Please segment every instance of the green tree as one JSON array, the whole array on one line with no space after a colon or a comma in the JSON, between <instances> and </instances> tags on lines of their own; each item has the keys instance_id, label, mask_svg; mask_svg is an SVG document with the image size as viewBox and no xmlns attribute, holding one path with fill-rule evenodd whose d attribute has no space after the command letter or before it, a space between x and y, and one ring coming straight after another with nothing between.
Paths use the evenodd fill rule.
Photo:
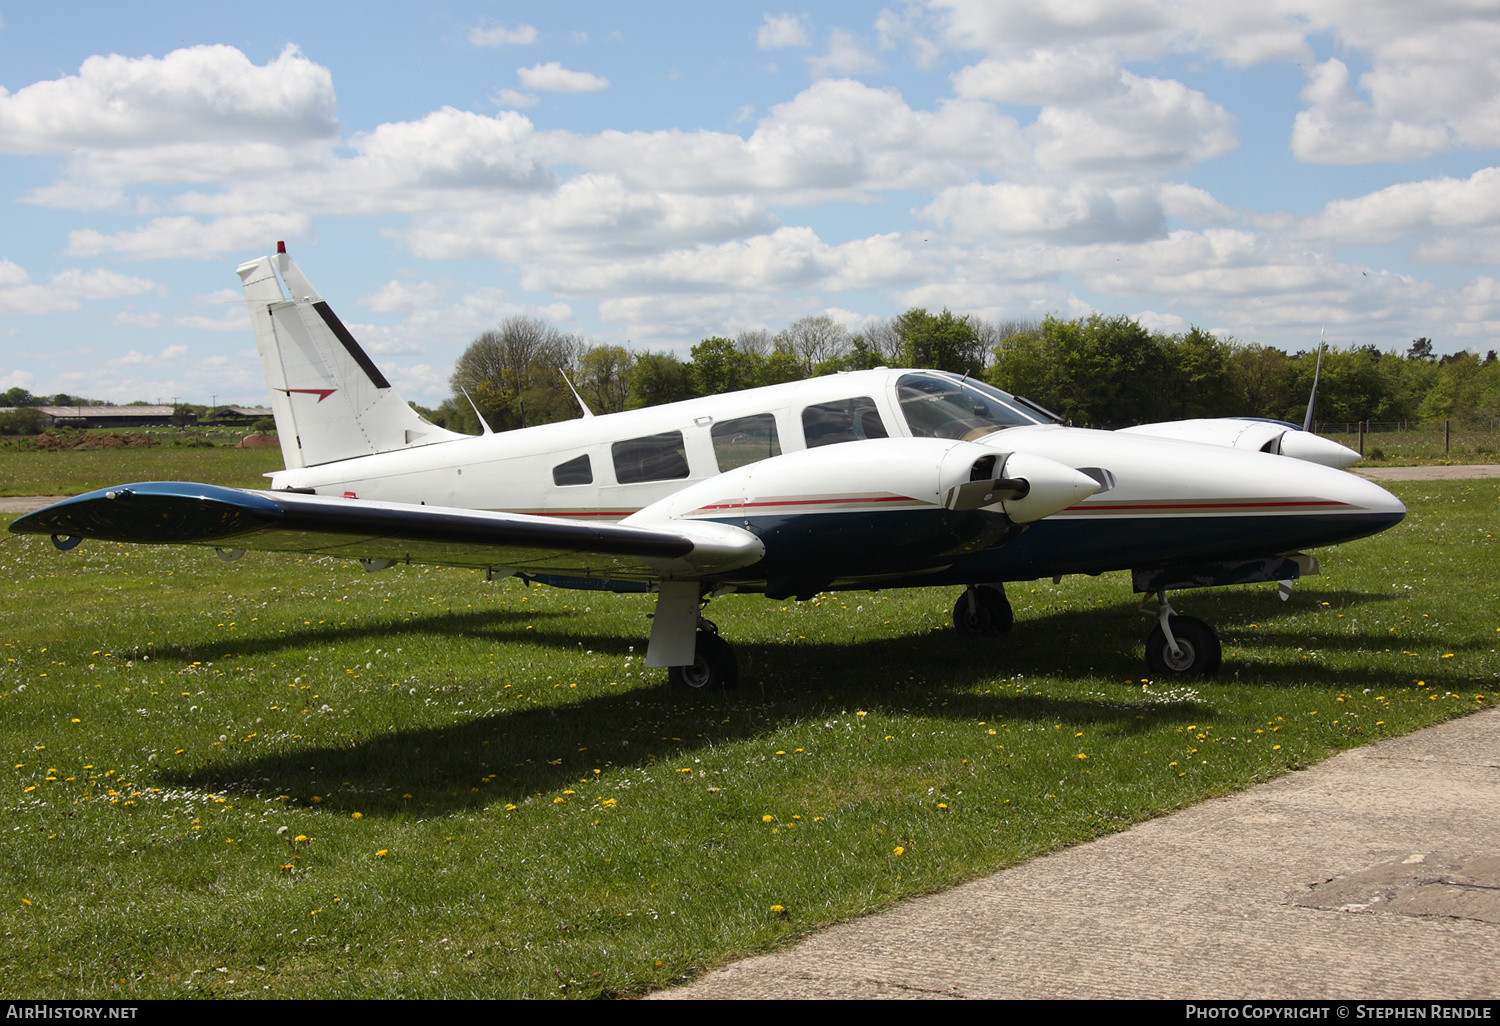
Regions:
<instances>
[{"instance_id":1,"label":"green tree","mask_svg":"<svg viewBox=\"0 0 1500 1026\"><path fill-rule=\"evenodd\" d=\"M1229 367L1231 348L1212 334L1194 326L1186 333L1163 340L1164 355L1171 379L1171 396L1163 411L1163 419L1188 419L1226 416L1236 411L1238 404Z\"/></svg>"},{"instance_id":2,"label":"green tree","mask_svg":"<svg viewBox=\"0 0 1500 1026\"><path fill-rule=\"evenodd\" d=\"M498 431L574 418L582 414L562 378L562 372L570 370L583 347L581 341L542 320L516 315L477 337L457 360L449 382L457 394L467 393L493 429Z\"/></svg>"},{"instance_id":3,"label":"green tree","mask_svg":"<svg viewBox=\"0 0 1500 1026\"><path fill-rule=\"evenodd\" d=\"M958 317L945 307L940 315L932 315L922 308L912 308L895 318L894 328L901 341L900 364L911 367L937 369L976 375L983 373L985 357L975 325L967 318Z\"/></svg>"},{"instance_id":4,"label":"green tree","mask_svg":"<svg viewBox=\"0 0 1500 1026\"><path fill-rule=\"evenodd\" d=\"M629 383L629 408L636 408L659 405L691 398L694 394L690 377L690 368L673 354L645 352L636 357Z\"/></svg>"},{"instance_id":5,"label":"green tree","mask_svg":"<svg viewBox=\"0 0 1500 1026\"><path fill-rule=\"evenodd\" d=\"M583 399L595 414L621 412L629 406L629 380L636 361L636 355L625 347L616 345L597 345L587 347L579 360L574 383Z\"/></svg>"},{"instance_id":6,"label":"green tree","mask_svg":"<svg viewBox=\"0 0 1500 1026\"><path fill-rule=\"evenodd\" d=\"M735 342L723 337L711 337L692 347L691 379L697 395L719 394L753 387L756 380L757 358L741 349Z\"/></svg>"}]
</instances>

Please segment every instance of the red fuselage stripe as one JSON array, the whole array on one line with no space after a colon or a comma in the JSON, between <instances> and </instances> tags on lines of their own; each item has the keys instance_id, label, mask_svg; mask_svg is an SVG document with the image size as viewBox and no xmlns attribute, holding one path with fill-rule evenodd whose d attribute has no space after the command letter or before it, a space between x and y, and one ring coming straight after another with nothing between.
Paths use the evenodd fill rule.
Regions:
<instances>
[{"instance_id":1,"label":"red fuselage stripe","mask_svg":"<svg viewBox=\"0 0 1500 1026\"><path fill-rule=\"evenodd\" d=\"M883 497L842 497L836 498L771 500L767 501L713 504L701 507L699 511L730 509L739 509L817 505L858 504L901 502L919 502L911 497L897 496L885 496Z\"/></svg>"},{"instance_id":2,"label":"red fuselage stripe","mask_svg":"<svg viewBox=\"0 0 1500 1026\"><path fill-rule=\"evenodd\" d=\"M1211 509L1267 509L1297 507L1344 507L1350 504L1333 500L1290 500L1292 501L1195 503L1141 503L1101 504L1087 503L1067 508L1067 512L1174 510Z\"/></svg>"}]
</instances>

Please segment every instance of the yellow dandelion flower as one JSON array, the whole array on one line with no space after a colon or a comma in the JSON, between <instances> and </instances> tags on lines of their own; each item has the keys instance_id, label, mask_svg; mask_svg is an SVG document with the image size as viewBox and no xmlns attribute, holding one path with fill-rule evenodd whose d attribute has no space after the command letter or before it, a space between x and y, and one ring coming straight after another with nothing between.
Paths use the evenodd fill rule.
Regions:
<instances>
[{"instance_id":1,"label":"yellow dandelion flower","mask_svg":"<svg viewBox=\"0 0 1500 1026\"><path fill-rule=\"evenodd\" d=\"M1084 753L1079 753L1076 757L1080 760L1086 760L1088 756Z\"/></svg>"},{"instance_id":2,"label":"yellow dandelion flower","mask_svg":"<svg viewBox=\"0 0 1500 1026\"><path fill-rule=\"evenodd\" d=\"M388 853L388 849L381 849L376 852L375 855L377 858L381 858L385 857Z\"/></svg>"},{"instance_id":3,"label":"yellow dandelion flower","mask_svg":"<svg viewBox=\"0 0 1500 1026\"><path fill-rule=\"evenodd\" d=\"M357 811L351 814L351 818L358 820L358 819L362 819L362 813Z\"/></svg>"},{"instance_id":4,"label":"yellow dandelion flower","mask_svg":"<svg viewBox=\"0 0 1500 1026\"><path fill-rule=\"evenodd\" d=\"M774 821L774 817L768 814L767 815L763 815L762 820L763 823L769 823Z\"/></svg>"},{"instance_id":5,"label":"yellow dandelion flower","mask_svg":"<svg viewBox=\"0 0 1500 1026\"><path fill-rule=\"evenodd\" d=\"M893 850L893 855L898 857L904 854L904 850L905 850L903 846L897 845Z\"/></svg>"}]
</instances>

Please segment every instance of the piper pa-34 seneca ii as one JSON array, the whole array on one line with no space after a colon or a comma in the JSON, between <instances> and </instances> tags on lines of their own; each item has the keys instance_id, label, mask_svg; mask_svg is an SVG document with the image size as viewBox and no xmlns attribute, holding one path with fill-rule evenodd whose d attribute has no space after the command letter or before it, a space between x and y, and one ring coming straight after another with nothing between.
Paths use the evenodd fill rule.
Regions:
<instances>
[{"instance_id":1,"label":"piper pa-34 seneca ii","mask_svg":"<svg viewBox=\"0 0 1500 1026\"><path fill-rule=\"evenodd\" d=\"M1404 517L1404 505L1372 483L1312 461L1237 446L1074 428L1026 400L954 374L877 368L648 408L474 437L434 427L409 407L279 245L277 253L239 267L286 465L262 492L176 482L128 484L67 499L14 521L11 531L49 534L62 550L84 539L212 546L229 560L251 549L356 557L370 570L412 562L476 568L564 587L657 593L646 666L667 667L673 683L691 688L730 686L738 675L733 651L701 613L709 597L742 590L782 600L831 590L961 586L953 621L960 632L1003 635L1012 625L1003 582L1129 569L1137 590L1160 601L1145 656L1155 674L1214 674L1221 648L1211 626L1173 611L1166 594L1183 588L1295 579L1318 566L1303 550L1381 532Z\"/></svg>"}]
</instances>

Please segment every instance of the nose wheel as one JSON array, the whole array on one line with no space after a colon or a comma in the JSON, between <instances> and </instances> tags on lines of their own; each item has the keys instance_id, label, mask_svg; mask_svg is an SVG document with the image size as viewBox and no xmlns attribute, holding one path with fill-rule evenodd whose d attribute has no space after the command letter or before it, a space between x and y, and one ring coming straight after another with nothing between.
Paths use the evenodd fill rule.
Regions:
<instances>
[{"instance_id":1,"label":"nose wheel","mask_svg":"<svg viewBox=\"0 0 1500 1026\"><path fill-rule=\"evenodd\" d=\"M974 636L1004 636L1010 633L1014 620L1012 609L1002 588L986 585L982 586L971 586L959 598L953 610L953 621L956 631L960 634Z\"/></svg>"},{"instance_id":2,"label":"nose wheel","mask_svg":"<svg viewBox=\"0 0 1500 1026\"><path fill-rule=\"evenodd\" d=\"M1145 656L1148 669L1156 676L1215 676L1221 667L1222 651L1220 640L1212 627L1200 619L1177 614L1172 608L1164 591L1159 593L1160 607L1155 613L1142 607L1142 614L1158 620L1147 639Z\"/></svg>"}]
</instances>

